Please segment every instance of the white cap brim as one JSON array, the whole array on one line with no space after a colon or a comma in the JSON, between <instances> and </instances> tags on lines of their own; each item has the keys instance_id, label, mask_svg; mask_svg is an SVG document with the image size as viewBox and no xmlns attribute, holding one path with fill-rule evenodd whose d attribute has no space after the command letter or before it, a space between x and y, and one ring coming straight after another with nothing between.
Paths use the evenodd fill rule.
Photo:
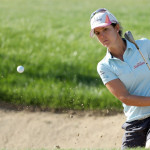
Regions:
<instances>
[{"instance_id":1,"label":"white cap brim","mask_svg":"<svg viewBox=\"0 0 150 150\"><path fill-rule=\"evenodd\" d=\"M111 25L111 23L103 23L105 24L100 24L93 27L93 29L91 29L90 33L90 37L94 37L94 29L98 27L105 27L109 25Z\"/></svg>"}]
</instances>

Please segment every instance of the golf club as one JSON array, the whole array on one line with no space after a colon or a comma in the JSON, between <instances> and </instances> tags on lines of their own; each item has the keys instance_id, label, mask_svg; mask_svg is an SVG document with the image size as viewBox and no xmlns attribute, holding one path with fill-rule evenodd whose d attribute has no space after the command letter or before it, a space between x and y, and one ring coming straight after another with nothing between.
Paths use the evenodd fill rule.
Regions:
<instances>
[{"instance_id":1,"label":"golf club","mask_svg":"<svg viewBox=\"0 0 150 150\"><path fill-rule=\"evenodd\" d=\"M126 31L124 35L125 38L129 41L134 44L140 53L144 61L149 69L150 71L150 67L143 55L140 50L133 37L132 33L130 31Z\"/></svg>"}]
</instances>

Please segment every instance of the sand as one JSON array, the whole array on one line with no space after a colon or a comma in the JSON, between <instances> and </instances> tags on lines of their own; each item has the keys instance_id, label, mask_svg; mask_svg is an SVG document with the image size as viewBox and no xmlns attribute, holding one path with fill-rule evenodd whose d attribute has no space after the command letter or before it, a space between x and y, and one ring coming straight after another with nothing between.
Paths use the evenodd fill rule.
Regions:
<instances>
[{"instance_id":1,"label":"sand","mask_svg":"<svg viewBox=\"0 0 150 150\"><path fill-rule=\"evenodd\" d=\"M8 109L0 108L0 149L4 148L7 149L40 149L45 148L43 149L63 148L61 149L70 148L78 149L81 148L87 148L89 149L94 148L105 149L120 148L123 134L124 131L120 128L125 121L124 114L120 113L106 116L102 115L99 113L96 114L92 112L83 112L67 111L63 113L48 112L34 111L35 112L23 110L19 111Z\"/></svg>"}]
</instances>

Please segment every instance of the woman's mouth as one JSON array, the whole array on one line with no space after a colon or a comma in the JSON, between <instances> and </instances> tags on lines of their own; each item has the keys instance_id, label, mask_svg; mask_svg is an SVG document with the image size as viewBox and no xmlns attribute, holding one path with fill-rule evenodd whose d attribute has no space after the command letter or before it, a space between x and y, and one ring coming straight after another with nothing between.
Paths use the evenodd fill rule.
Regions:
<instances>
[{"instance_id":1,"label":"woman's mouth","mask_svg":"<svg viewBox=\"0 0 150 150\"><path fill-rule=\"evenodd\" d=\"M109 40L105 40L102 42L107 42Z\"/></svg>"}]
</instances>

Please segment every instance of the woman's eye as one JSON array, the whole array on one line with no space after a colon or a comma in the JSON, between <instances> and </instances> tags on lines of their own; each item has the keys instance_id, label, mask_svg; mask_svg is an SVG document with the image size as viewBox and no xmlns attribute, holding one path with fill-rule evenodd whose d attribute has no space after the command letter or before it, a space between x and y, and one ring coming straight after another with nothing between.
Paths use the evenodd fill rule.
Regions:
<instances>
[{"instance_id":1,"label":"woman's eye","mask_svg":"<svg viewBox=\"0 0 150 150\"><path fill-rule=\"evenodd\" d=\"M109 29L105 28L104 31L107 31Z\"/></svg>"},{"instance_id":2,"label":"woman's eye","mask_svg":"<svg viewBox=\"0 0 150 150\"><path fill-rule=\"evenodd\" d=\"M98 36L99 34L100 36L100 32L99 32L94 33Z\"/></svg>"}]
</instances>

